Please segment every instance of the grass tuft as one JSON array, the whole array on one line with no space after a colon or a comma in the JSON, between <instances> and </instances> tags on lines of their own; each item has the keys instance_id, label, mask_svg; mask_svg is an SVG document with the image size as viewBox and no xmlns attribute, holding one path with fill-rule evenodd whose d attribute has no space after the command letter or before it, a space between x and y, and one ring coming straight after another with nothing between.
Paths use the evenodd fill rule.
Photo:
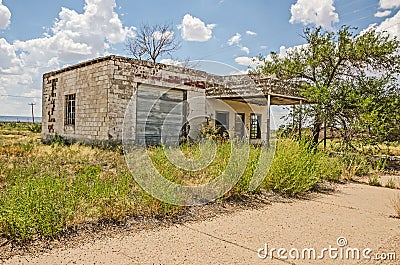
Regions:
<instances>
[{"instance_id":1,"label":"grass tuft","mask_svg":"<svg viewBox=\"0 0 400 265\"><path fill-rule=\"evenodd\" d=\"M393 206L395 211L395 213L399 219L400 217L400 194L399 194L394 198L393 202Z\"/></svg>"}]
</instances>

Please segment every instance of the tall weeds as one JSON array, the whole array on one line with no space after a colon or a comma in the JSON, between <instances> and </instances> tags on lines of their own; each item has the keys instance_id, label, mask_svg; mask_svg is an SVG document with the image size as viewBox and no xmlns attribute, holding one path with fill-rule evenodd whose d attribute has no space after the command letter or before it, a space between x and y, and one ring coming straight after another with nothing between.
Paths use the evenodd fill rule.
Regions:
<instances>
[{"instance_id":1,"label":"tall weeds","mask_svg":"<svg viewBox=\"0 0 400 265\"><path fill-rule=\"evenodd\" d=\"M0 143L0 233L16 240L29 240L36 236L54 237L67 228L72 227L88 222L97 222L103 220L123 220L129 216L142 215L153 215L161 216L174 213L180 208L154 199L140 188L129 171L123 156L120 152L89 147L76 144L67 146L60 143L45 145L29 139L29 141L5 142ZM315 152L305 143L300 143L289 140L279 142L272 166L262 185L263 188L294 196L316 188L322 180L338 180L341 170L341 165L339 161L319 151ZM221 175L228 163L232 152L229 141L216 144L215 155L209 165L205 159L206 168L194 171L184 170L171 164L162 147L155 147L148 150L155 166L162 175L175 182L187 185L197 185L208 182ZM235 164L245 163L244 173L235 186L225 197L250 193L249 187L260 156L260 147L250 146L248 161L247 156L239 157ZM200 157L202 149L198 146L188 144L181 147L182 155L194 160Z\"/></svg>"}]
</instances>

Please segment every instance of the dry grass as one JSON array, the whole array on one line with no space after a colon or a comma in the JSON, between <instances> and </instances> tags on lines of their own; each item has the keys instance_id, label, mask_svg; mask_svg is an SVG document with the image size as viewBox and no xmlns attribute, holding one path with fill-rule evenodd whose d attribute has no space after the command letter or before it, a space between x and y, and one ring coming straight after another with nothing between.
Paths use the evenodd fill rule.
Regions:
<instances>
[{"instance_id":1,"label":"dry grass","mask_svg":"<svg viewBox=\"0 0 400 265\"><path fill-rule=\"evenodd\" d=\"M0 132L0 233L13 240L28 240L39 235L47 237L57 236L65 229L87 223L94 223L104 221L122 221L131 216L162 216L175 214L180 208L160 201L152 197L141 189L130 172L120 149L108 150L76 144L68 145L57 143L45 145L40 142L40 134L27 131L5 130ZM324 179L337 180L341 172L339 160L330 158L321 152L313 153L304 145L287 140L286 144L280 143L282 147L277 149L277 154L263 187L290 195L297 195L315 188L319 181ZM203 169L195 171L181 169L170 163L162 147L151 148L147 150L154 165L163 176L177 183L189 185L199 185L217 177L224 171L231 155L230 143L219 143L212 161ZM249 186L260 155L260 148L251 146L248 160L243 156L233 164L247 162L244 173L235 186L225 197L250 193ZM186 158L194 160L201 157L200 147L195 145L183 145L180 150Z\"/></svg>"}]
</instances>

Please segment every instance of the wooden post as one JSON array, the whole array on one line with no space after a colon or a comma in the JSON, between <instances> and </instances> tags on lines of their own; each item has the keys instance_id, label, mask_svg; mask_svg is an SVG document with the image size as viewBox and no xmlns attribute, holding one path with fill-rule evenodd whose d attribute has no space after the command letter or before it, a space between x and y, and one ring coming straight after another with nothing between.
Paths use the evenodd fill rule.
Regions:
<instances>
[{"instance_id":1,"label":"wooden post","mask_svg":"<svg viewBox=\"0 0 400 265\"><path fill-rule=\"evenodd\" d=\"M299 116L299 138L301 141L302 135L302 100L300 100Z\"/></svg>"},{"instance_id":2,"label":"wooden post","mask_svg":"<svg viewBox=\"0 0 400 265\"><path fill-rule=\"evenodd\" d=\"M324 120L324 150L326 150L327 142L327 138L326 140L327 136L327 132L326 121L326 117Z\"/></svg>"},{"instance_id":3,"label":"wooden post","mask_svg":"<svg viewBox=\"0 0 400 265\"><path fill-rule=\"evenodd\" d=\"M271 96L272 95L268 94L267 99L267 128L266 132L267 136L267 147L270 148L271 129L270 125L271 117L271 110L270 112L271 104Z\"/></svg>"},{"instance_id":4,"label":"wooden post","mask_svg":"<svg viewBox=\"0 0 400 265\"><path fill-rule=\"evenodd\" d=\"M37 105L34 103L30 103L27 105L31 105L32 119L32 123L36 122L34 120L34 105Z\"/></svg>"},{"instance_id":5,"label":"wooden post","mask_svg":"<svg viewBox=\"0 0 400 265\"><path fill-rule=\"evenodd\" d=\"M295 104L293 104L292 107L292 115L293 113L292 118L292 126L291 133L294 134L296 130L296 126L295 115L296 108L295 110Z\"/></svg>"}]
</instances>

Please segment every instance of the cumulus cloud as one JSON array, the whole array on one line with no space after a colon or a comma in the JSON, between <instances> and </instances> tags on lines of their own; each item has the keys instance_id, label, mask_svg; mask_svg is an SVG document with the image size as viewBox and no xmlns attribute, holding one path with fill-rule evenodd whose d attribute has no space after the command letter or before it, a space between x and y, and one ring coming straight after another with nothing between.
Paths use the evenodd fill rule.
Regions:
<instances>
[{"instance_id":1,"label":"cumulus cloud","mask_svg":"<svg viewBox=\"0 0 400 265\"><path fill-rule=\"evenodd\" d=\"M257 33L249 30L247 30L246 33L248 35L253 36L257 35Z\"/></svg>"},{"instance_id":2,"label":"cumulus cloud","mask_svg":"<svg viewBox=\"0 0 400 265\"><path fill-rule=\"evenodd\" d=\"M6 29L9 24L10 24L11 14L10 10L4 5L2 4L2 0L0 0L0 29Z\"/></svg>"},{"instance_id":3,"label":"cumulus cloud","mask_svg":"<svg viewBox=\"0 0 400 265\"><path fill-rule=\"evenodd\" d=\"M125 38L134 36L134 28L123 26L118 14L114 11L116 4L115 0L85 0L85 5L82 14L67 8L62 8L56 20L48 32L41 37L24 41L17 40L10 44L6 39L0 39L0 90L4 90L7 94L30 95L40 95L41 91L41 74L45 72L53 70L66 65L91 58L108 54L108 50L112 44L125 42ZM9 108L5 106L0 106L0 112L9 115L16 115L21 114L15 111L21 109L18 102L12 98L7 98L7 106L13 106L13 108ZM40 111L40 99L36 99L38 105L36 109ZM20 97L18 100L26 104Z\"/></svg>"},{"instance_id":4,"label":"cumulus cloud","mask_svg":"<svg viewBox=\"0 0 400 265\"><path fill-rule=\"evenodd\" d=\"M239 64L240 65L245 66L250 68L254 68L263 63L258 59L260 58L254 57L250 57L242 56L240 57L235 58L235 62Z\"/></svg>"},{"instance_id":5,"label":"cumulus cloud","mask_svg":"<svg viewBox=\"0 0 400 265\"><path fill-rule=\"evenodd\" d=\"M332 0L297 0L297 2L291 6L291 17L289 21L292 24L297 22L305 24L313 24L324 27L326 29L332 29L332 24L338 22L339 22L339 15L335 12L334 1Z\"/></svg>"},{"instance_id":6,"label":"cumulus cloud","mask_svg":"<svg viewBox=\"0 0 400 265\"><path fill-rule=\"evenodd\" d=\"M25 63L34 67L38 67L42 66L49 67L55 67L61 63L66 63L95 57L105 53L111 44L125 41L126 37L134 34L133 28L124 27L116 12L113 11L116 6L115 0L85 0L84 13L78 13L74 10L63 7L59 14L58 18L52 27L51 32L43 37L24 41L16 41L14 44L16 50L22 51L20 56Z\"/></svg>"},{"instance_id":7,"label":"cumulus cloud","mask_svg":"<svg viewBox=\"0 0 400 265\"><path fill-rule=\"evenodd\" d=\"M237 33L229 39L227 43L230 47L231 46L235 44L238 44L241 40L241 34Z\"/></svg>"},{"instance_id":8,"label":"cumulus cloud","mask_svg":"<svg viewBox=\"0 0 400 265\"><path fill-rule=\"evenodd\" d=\"M22 68L22 64L21 60L17 57L15 50L15 49L12 44L8 43L4 38L0 38L0 75L3 74L16 74L21 73Z\"/></svg>"},{"instance_id":9,"label":"cumulus cloud","mask_svg":"<svg viewBox=\"0 0 400 265\"><path fill-rule=\"evenodd\" d=\"M182 66L182 63L179 61L171 59L164 59L160 60L160 63L174 66Z\"/></svg>"},{"instance_id":10,"label":"cumulus cloud","mask_svg":"<svg viewBox=\"0 0 400 265\"><path fill-rule=\"evenodd\" d=\"M162 33L159 31L155 31L153 34L153 38L157 40L165 39L169 39L173 38L174 32L170 31L165 31L167 32Z\"/></svg>"},{"instance_id":11,"label":"cumulus cloud","mask_svg":"<svg viewBox=\"0 0 400 265\"><path fill-rule=\"evenodd\" d=\"M203 21L196 17L191 16L190 14L186 14L183 18L182 22L179 26L178 24L178 29L180 29L182 33L182 38L187 41L194 41L203 42L207 41L212 38L212 29L217 25L215 24L208 24L206 25Z\"/></svg>"},{"instance_id":12,"label":"cumulus cloud","mask_svg":"<svg viewBox=\"0 0 400 265\"><path fill-rule=\"evenodd\" d=\"M380 0L380 7L383 9L388 9L400 7L400 1L398 0Z\"/></svg>"},{"instance_id":13,"label":"cumulus cloud","mask_svg":"<svg viewBox=\"0 0 400 265\"><path fill-rule=\"evenodd\" d=\"M386 17L390 15L391 14L391 10L386 10L384 11L379 11L373 15L376 17Z\"/></svg>"},{"instance_id":14,"label":"cumulus cloud","mask_svg":"<svg viewBox=\"0 0 400 265\"><path fill-rule=\"evenodd\" d=\"M375 28L377 28L377 30L384 31L388 32L391 36L397 36L397 38L400 38L400 9L394 16L386 19L379 25Z\"/></svg>"},{"instance_id":15,"label":"cumulus cloud","mask_svg":"<svg viewBox=\"0 0 400 265\"><path fill-rule=\"evenodd\" d=\"M242 50L240 51L243 51L247 54L251 53L250 52L249 48L244 46L239 48Z\"/></svg>"}]
</instances>

